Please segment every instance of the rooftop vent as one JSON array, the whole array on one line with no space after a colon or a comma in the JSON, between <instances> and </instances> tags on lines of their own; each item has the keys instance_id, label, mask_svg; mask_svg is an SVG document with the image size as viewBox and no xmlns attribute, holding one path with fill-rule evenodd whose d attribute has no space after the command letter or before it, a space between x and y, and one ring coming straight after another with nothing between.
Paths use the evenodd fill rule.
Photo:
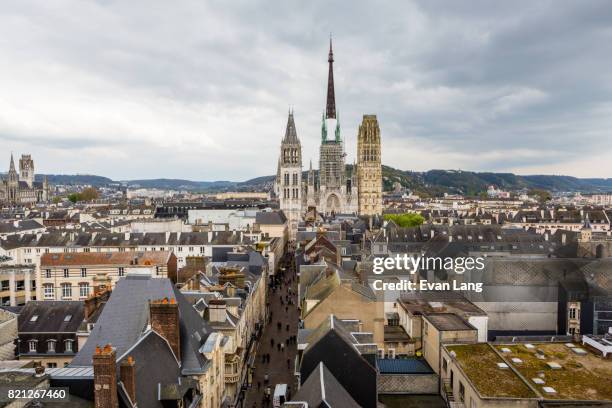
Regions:
<instances>
[{"instance_id":1,"label":"rooftop vent","mask_svg":"<svg viewBox=\"0 0 612 408\"><path fill-rule=\"evenodd\" d=\"M511 353L511 350L509 348L505 347L501 348L501 351L504 353Z\"/></svg>"},{"instance_id":2,"label":"rooftop vent","mask_svg":"<svg viewBox=\"0 0 612 408\"><path fill-rule=\"evenodd\" d=\"M562 367L561 365L555 362L548 362L547 364L550 369L557 370L561 369Z\"/></svg>"},{"instance_id":3,"label":"rooftop vent","mask_svg":"<svg viewBox=\"0 0 612 408\"><path fill-rule=\"evenodd\" d=\"M500 369L507 369L510 367L505 363L497 363L497 367Z\"/></svg>"},{"instance_id":4,"label":"rooftop vent","mask_svg":"<svg viewBox=\"0 0 612 408\"><path fill-rule=\"evenodd\" d=\"M587 351L584 349L579 347L576 347L572 348L572 350L575 354L583 356L583 355L587 355Z\"/></svg>"},{"instance_id":5,"label":"rooftop vent","mask_svg":"<svg viewBox=\"0 0 612 408\"><path fill-rule=\"evenodd\" d=\"M535 377L537 378L532 378L532 381L536 384L540 384L540 385L545 383L545 381L543 379L539 378Z\"/></svg>"},{"instance_id":6,"label":"rooftop vent","mask_svg":"<svg viewBox=\"0 0 612 408\"><path fill-rule=\"evenodd\" d=\"M511 359L514 364L521 364L524 362L519 358L513 358Z\"/></svg>"},{"instance_id":7,"label":"rooftop vent","mask_svg":"<svg viewBox=\"0 0 612 408\"><path fill-rule=\"evenodd\" d=\"M545 386L547 387L543 387L543 391L548 394L555 394L557 393L555 389L551 387Z\"/></svg>"},{"instance_id":8,"label":"rooftop vent","mask_svg":"<svg viewBox=\"0 0 612 408\"><path fill-rule=\"evenodd\" d=\"M577 347L572 343L565 343L565 346L569 348L572 348Z\"/></svg>"},{"instance_id":9,"label":"rooftop vent","mask_svg":"<svg viewBox=\"0 0 612 408\"><path fill-rule=\"evenodd\" d=\"M526 348L531 350L535 348L533 344L528 343L526 344L525 345Z\"/></svg>"}]
</instances>

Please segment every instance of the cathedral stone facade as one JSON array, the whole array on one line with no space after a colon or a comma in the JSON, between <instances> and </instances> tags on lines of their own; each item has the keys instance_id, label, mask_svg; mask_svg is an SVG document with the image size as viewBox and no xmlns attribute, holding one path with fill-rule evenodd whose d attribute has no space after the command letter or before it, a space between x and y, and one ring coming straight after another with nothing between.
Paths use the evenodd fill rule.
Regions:
<instances>
[{"instance_id":1,"label":"cathedral stone facade","mask_svg":"<svg viewBox=\"0 0 612 408\"><path fill-rule=\"evenodd\" d=\"M0 182L0 201L14 205L33 204L47 201L49 197L49 186L46 179L42 182L35 182L34 162L30 155L23 155L19 161L19 173L17 172L12 153L11 155L9 170L5 178Z\"/></svg>"},{"instance_id":2,"label":"cathedral stone facade","mask_svg":"<svg viewBox=\"0 0 612 408\"><path fill-rule=\"evenodd\" d=\"M333 74L333 65L334 59L331 40L328 58L329 65L326 108L321 125L321 139L318 174L313 170L311 161L305 182L302 178L301 144L297 134L293 112L290 110L285 135L282 141L275 185L275 191L280 203L280 207L285 213L289 221L291 237L295 237L297 226L303 215L309 208L315 208L319 212L325 214L356 214L361 213L359 202L361 194L358 184L358 166L354 165L351 172L347 171L345 160L346 156L335 101L335 94ZM367 194L364 198L364 215L380 214L382 210L382 183L380 165L380 132L374 115L375 130L370 130L370 118L364 130L364 152L368 152L367 159L363 162L366 167L363 173Z\"/></svg>"},{"instance_id":3,"label":"cathedral stone facade","mask_svg":"<svg viewBox=\"0 0 612 408\"><path fill-rule=\"evenodd\" d=\"M362 123L359 127L357 151L357 160L359 215L378 215L382 214L382 177L381 154L381 145L380 130L376 115L364 115Z\"/></svg>"}]
</instances>

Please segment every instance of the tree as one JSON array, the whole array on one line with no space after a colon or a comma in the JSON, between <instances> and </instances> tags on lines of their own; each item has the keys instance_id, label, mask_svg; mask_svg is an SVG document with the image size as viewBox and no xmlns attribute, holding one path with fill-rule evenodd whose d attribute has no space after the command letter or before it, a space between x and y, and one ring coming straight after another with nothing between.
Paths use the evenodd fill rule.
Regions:
<instances>
[{"instance_id":1,"label":"tree","mask_svg":"<svg viewBox=\"0 0 612 408\"><path fill-rule=\"evenodd\" d=\"M72 203L76 203L76 202L80 201L80 193L72 193L68 195L68 200L72 202Z\"/></svg>"},{"instance_id":2,"label":"tree","mask_svg":"<svg viewBox=\"0 0 612 408\"><path fill-rule=\"evenodd\" d=\"M528 193L529 196L535 196L536 199L541 203L543 203L552 199L552 195L549 191L542 189L531 189Z\"/></svg>"},{"instance_id":3,"label":"tree","mask_svg":"<svg viewBox=\"0 0 612 408\"><path fill-rule=\"evenodd\" d=\"M80 194L80 200L78 201L90 201L95 200L99 198L99 194L98 190L92 187L86 187Z\"/></svg>"},{"instance_id":4,"label":"tree","mask_svg":"<svg viewBox=\"0 0 612 408\"><path fill-rule=\"evenodd\" d=\"M414 213L406 213L402 214L385 214L383 219L395 222L399 226L404 228L407 227L412 227L420 225L424 223L425 219L420 214Z\"/></svg>"}]
</instances>

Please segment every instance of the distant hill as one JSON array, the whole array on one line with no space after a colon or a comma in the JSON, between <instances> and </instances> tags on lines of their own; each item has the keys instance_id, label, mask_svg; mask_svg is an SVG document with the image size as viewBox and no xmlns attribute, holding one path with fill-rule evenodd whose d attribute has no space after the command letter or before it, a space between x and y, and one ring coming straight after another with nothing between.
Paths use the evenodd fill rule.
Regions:
<instances>
[{"instance_id":1,"label":"distant hill","mask_svg":"<svg viewBox=\"0 0 612 408\"><path fill-rule=\"evenodd\" d=\"M561 191L590 193L605 192L612 192L612 178L578 178L569 176L549 175L532 175L522 176L509 173L476 172L457 170L432 170L424 172L418 172L406 171L383 165L383 186L386 191L392 190L396 181L402 186L424 197L433 196L439 196L445 193L458 193L468 195L477 195L487 190L488 185L494 185L504 190L515 191L526 189L543 189L555 192ZM142 179L136 180L114 181L109 178L95 175L47 175L50 184L70 184L74 185L85 184L100 186L122 184L134 188L152 188L209 192L234 190L243 191L266 191L272 189L275 177L274 175L258 177L241 182L225 181L196 181L180 179ZM42 181L44 175L36 175L37 181ZM352 166L348 165L348 170L352 171ZM308 174L305 170L304 177Z\"/></svg>"},{"instance_id":2,"label":"distant hill","mask_svg":"<svg viewBox=\"0 0 612 408\"><path fill-rule=\"evenodd\" d=\"M152 188L176 190L201 190L222 189L232 187L238 183L227 181L195 181L180 179L165 179L147 179L123 181L121 182L133 188Z\"/></svg>"},{"instance_id":3,"label":"distant hill","mask_svg":"<svg viewBox=\"0 0 612 408\"><path fill-rule=\"evenodd\" d=\"M94 175L54 175L50 174L46 176L49 183L56 185L60 184L65 185L84 185L84 184L96 186L102 186L111 184L114 182L110 178ZM35 181L43 181L45 176L41 174L35 174Z\"/></svg>"}]
</instances>

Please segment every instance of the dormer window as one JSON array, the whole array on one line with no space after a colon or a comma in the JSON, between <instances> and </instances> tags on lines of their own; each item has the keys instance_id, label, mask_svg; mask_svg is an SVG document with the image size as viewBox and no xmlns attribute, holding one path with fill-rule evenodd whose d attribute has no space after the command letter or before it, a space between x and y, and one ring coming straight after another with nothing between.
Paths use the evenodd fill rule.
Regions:
<instances>
[{"instance_id":1,"label":"dormer window","mask_svg":"<svg viewBox=\"0 0 612 408\"><path fill-rule=\"evenodd\" d=\"M56 348L56 340L52 339L51 339L47 341L47 352L50 353L54 353Z\"/></svg>"},{"instance_id":2,"label":"dormer window","mask_svg":"<svg viewBox=\"0 0 612 408\"><path fill-rule=\"evenodd\" d=\"M28 351L32 353L35 353L37 350L37 341L35 340L29 340L28 343Z\"/></svg>"},{"instance_id":3,"label":"dormer window","mask_svg":"<svg viewBox=\"0 0 612 408\"><path fill-rule=\"evenodd\" d=\"M73 340L70 339L66 339L64 343L65 352L73 352Z\"/></svg>"}]
</instances>

